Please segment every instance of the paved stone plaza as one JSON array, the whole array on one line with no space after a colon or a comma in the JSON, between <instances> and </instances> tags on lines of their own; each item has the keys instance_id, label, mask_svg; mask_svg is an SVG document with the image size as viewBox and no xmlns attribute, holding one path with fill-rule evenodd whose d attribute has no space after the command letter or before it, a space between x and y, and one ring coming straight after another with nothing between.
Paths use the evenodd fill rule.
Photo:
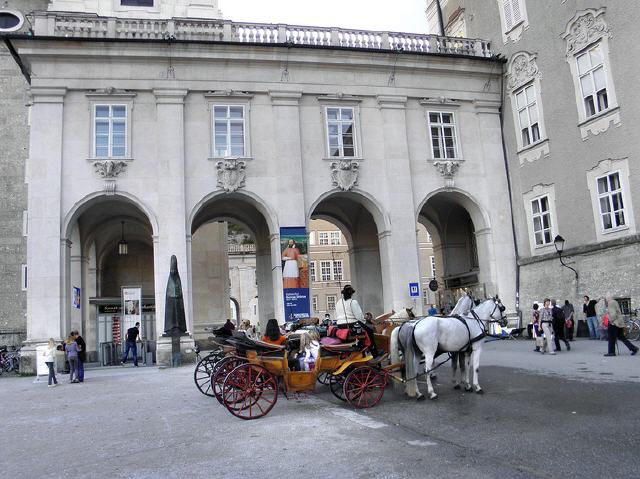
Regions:
<instances>
[{"instance_id":1,"label":"paved stone plaza","mask_svg":"<svg viewBox=\"0 0 640 479\"><path fill-rule=\"evenodd\" d=\"M60 387L48 389L45 382L34 383L34 377L0 377L0 402L3 406L3 433L0 437L0 469L5 477L37 478L74 477L156 478L161 477L339 477L388 478L463 477L467 478L586 477L637 478L640 414L632 405L640 392L639 357L630 357L625 350L622 357L604 358L605 342L579 340L570 353L543 356L532 352L532 341L502 341L487 344L480 376L485 396L454 391L449 384L450 372L448 365L438 374L439 401L416 402L402 397L389 388L382 402L374 409L357 413L334 398L322 385L317 394L301 401L280 399L267 418L246 422L236 419L214 401L199 393L193 383L191 366L165 370L132 367L88 370L85 384L68 384L64 375Z\"/></svg>"}]
</instances>

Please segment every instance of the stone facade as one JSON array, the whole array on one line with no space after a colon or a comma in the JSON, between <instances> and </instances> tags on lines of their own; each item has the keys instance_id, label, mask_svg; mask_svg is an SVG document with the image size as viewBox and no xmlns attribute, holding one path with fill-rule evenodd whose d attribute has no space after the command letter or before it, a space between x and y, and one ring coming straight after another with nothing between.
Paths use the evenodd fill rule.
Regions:
<instances>
[{"instance_id":1,"label":"stone facade","mask_svg":"<svg viewBox=\"0 0 640 479\"><path fill-rule=\"evenodd\" d=\"M513 210L518 242L520 277L520 302L527 316L532 302L547 297L568 298L575 304L582 304L581 296L601 297L610 292L634 308L640 307L640 283L638 279L638 235L637 230L640 196L637 179L640 172L637 159L640 143L634 128L640 118L640 100L635 83L640 71L640 65L633 58L632 47L636 42L632 19L640 16L640 4L632 0L603 1L599 4L580 0L549 2L522 0L518 2L457 0L441 0L447 33L459 28L462 20L466 34L492 40L492 49L506 57L504 85L504 131L514 203ZM551 225L551 238L559 234L567 241L563 255L568 264L579 272L578 283L573 272L561 266L552 243L536 244L531 201L548 196ZM515 95L528 85L534 87L539 116L539 140L524 145ZM616 174L622 186L624 221L609 228L600 203L606 192L598 191L598 178ZM594 95L593 115L585 98L591 87L582 88L580 81L590 82L587 66L577 64L586 60L585 52L591 54L590 67L604 66L597 76L595 89L606 94ZM435 1L426 1L431 31L438 29Z\"/></svg>"},{"instance_id":2,"label":"stone facade","mask_svg":"<svg viewBox=\"0 0 640 479\"><path fill-rule=\"evenodd\" d=\"M3 279L3 286L0 292L0 345L10 345L19 346L21 341L26 338L26 293L23 289L23 276L22 265L26 265L26 232L23 227L23 216L27 209L27 188L25 184L25 166L28 154L28 110L25 105L29 102L26 92L28 84L5 44L0 42L0 108L2 112L0 116L0 159L0 274ZM36 9L46 9L47 0L11 0L0 5L0 10L27 13ZM24 24L21 31L26 31L28 24Z\"/></svg>"},{"instance_id":3,"label":"stone facade","mask_svg":"<svg viewBox=\"0 0 640 479\"><path fill-rule=\"evenodd\" d=\"M47 338L61 336L79 324L91 349L97 346L95 307L103 299L104 271L122 239L121 222L126 222L126 240L153 255L153 293L157 337L162 333L165 290L171 254L178 258L190 334L197 332L196 293L214 272L194 268L194 244L201 229L217 221L234 221L247 228L255 239L259 321L284 315L280 227L307 227L311 219L328 219L350 235L350 276L364 309L382 312L414 305L407 285L421 279L416 224L435 230L434 247L442 252L443 282L450 291L466 284L500 296L512 311L515 301L511 224L500 136L500 61L491 58L487 41L282 25L260 26L221 21L148 18L139 22L113 17L89 17L49 10L32 15L33 36L13 36L10 40L27 72L32 72L30 151L27 177L29 184L27 337L26 354ZM229 286L218 276L209 285L209 295L229 298ZM68 299L75 285L83 290L81 308L74 308ZM113 165L94 166L107 160L127 163L115 176ZM220 302L224 316L229 306Z\"/></svg>"}]
</instances>

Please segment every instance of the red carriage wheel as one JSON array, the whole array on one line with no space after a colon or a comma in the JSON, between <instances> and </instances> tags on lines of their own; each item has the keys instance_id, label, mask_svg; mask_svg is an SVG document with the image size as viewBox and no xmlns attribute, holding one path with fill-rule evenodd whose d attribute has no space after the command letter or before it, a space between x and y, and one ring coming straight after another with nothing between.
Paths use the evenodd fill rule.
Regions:
<instances>
[{"instance_id":1,"label":"red carriage wheel","mask_svg":"<svg viewBox=\"0 0 640 479\"><path fill-rule=\"evenodd\" d=\"M344 381L344 397L349 404L358 409L364 409L373 407L380 401L383 395L386 384L386 378L384 374L377 370L368 366L363 366L355 369L349 373Z\"/></svg>"},{"instance_id":2,"label":"red carriage wheel","mask_svg":"<svg viewBox=\"0 0 640 479\"><path fill-rule=\"evenodd\" d=\"M278 390L278 383L274 375L265 368L258 365L245 363L238 366L227 375L222 388L222 402L234 416L246 420L256 419L265 416L277 402Z\"/></svg>"},{"instance_id":3,"label":"red carriage wheel","mask_svg":"<svg viewBox=\"0 0 640 479\"><path fill-rule=\"evenodd\" d=\"M211 388L215 397L219 403L223 404L222 397L222 387L227 375L237 366L246 362L243 358L233 357L229 357L220 361L212 373L211 378Z\"/></svg>"}]
</instances>

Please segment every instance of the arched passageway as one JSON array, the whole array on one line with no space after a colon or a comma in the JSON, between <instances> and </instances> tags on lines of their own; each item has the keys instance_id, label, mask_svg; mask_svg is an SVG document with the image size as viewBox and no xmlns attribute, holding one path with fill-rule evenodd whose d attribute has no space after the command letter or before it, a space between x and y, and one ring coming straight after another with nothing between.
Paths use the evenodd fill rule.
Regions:
<instances>
[{"instance_id":1,"label":"arched passageway","mask_svg":"<svg viewBox=\"0 0 640 479\"><path fill-rule=\"evenodd\" d=\"M191 226L190 261L193 320L193 334L196 339L203 339L208 335L203 328L222 322L231 316L230 310L231 288L229 265L229 255L236 252L230 250L227 224L238 225L241 230L248 232L249 241L245 242L247 252L255 256L255 284L257 288L257 299L253 293L247 300L247 305L240 304L236 311L239 320L255 318L255 311L260 323L265 323L268 318L276 317L278 301L275 297L274 284L277 279L277 272L272 263L272 250L279 247L273 233L273 221L266 209L258 200L239 193L217 195L202 202L197 208L192 216Z\"/></svg>"},{"instance_id":2,"label":"arched passageway","mask_svg":"<svg viewBox=\"0 0 640 479\"><path fill-rule=\"evenodd\" d=\"M376 316L384 311L385 300L382 273L382 268L379 239L379 225L384 224L381 212L366 198L354 192L342 192L329 195L323 198L314 206L309 219L317 219L326 221L333 225L335 231L339 231L345 239L348 246L347 250L349 269L348 276L352 284L357 291L356 296L364 311L370 311ZM317 262L319 269L316 273L317 277L322 279L322 268Z\"/></svg>"},{"instance_id":3,"label":"arched passageway","mask_svg":"<svg viewBox=\"0 0 640 479\"><path fill-rule=\"evenodd\" d=\"M487 222L478 205L466 194L456 191L442 191L434 194L425 201L419 211L418 220L430 233L436 270L440 269L439 278L439 297L445 307L450 303L454 303L465 290L471 290L476 297L484 298L487 294L491 294L494 287L491 277L489 246L486 237L488 230Z\"/></svg>"},{"instance_id":4,"label":"arched passageway","mask_svg":"<svg viewBox=\"0 0 640 479\"><path fill-rule=\"evenodd\" d=\"M116 362L126 330L136 322L141 321L141 336L144 341L156 339L153 229L152 222L142 208L129 198L116 195L101 195L87 201L77 208L65 224L66 247L63 254L65 267L64 285L65 297L75 299L63 302L63 334L67 334L72 330L79 330L87 343L88 361L99 361L104 364ZM138 304L134 310L135 315L125 315L123 311L122 287L129 287L140 291Z\"/></svg>"}]
</instances>

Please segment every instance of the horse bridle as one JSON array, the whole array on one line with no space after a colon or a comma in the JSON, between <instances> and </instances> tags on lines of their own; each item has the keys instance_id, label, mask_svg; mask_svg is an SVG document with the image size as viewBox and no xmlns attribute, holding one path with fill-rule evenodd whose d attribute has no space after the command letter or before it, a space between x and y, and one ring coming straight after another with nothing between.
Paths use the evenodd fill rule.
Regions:
<instances>
[{"instance_id":1,"label":"horse bridle","mask_svg":"<svg viewBox=\"0 0 640 479\"><path fill-rule=\"evenodd\" d=\"M505 319L502 313L504 312L506 308L501 302L500 298L491 298L494 302L494 308L487 319L480 318L474 310L473 307L470 311L473 317L480 325L485 334L488 334L488 329L487 324L495 323L499 323L501 325L506 325ZM493 319L493 314L494 314L497 308L500 312L500 319Z\"/></svg>"}]
</instances>

